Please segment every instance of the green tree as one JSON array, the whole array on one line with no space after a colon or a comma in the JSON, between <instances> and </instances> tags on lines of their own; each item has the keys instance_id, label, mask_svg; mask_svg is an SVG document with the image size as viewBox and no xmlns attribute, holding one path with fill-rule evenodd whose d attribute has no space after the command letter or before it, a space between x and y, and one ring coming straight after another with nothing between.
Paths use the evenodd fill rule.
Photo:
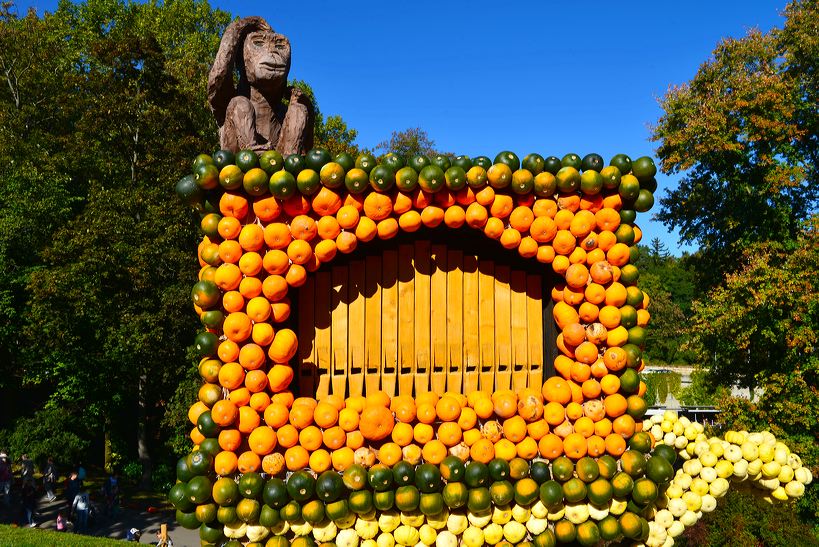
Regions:
<instances>
[{"instance_id":1,"label":"green tree","mask_svg":"<svg viewBox=\"0 0 819 547\"><path fill-rule=\"evenodd\" d=\"M675 363L690 363L694 357L688 347L689 336L687 330L691 302L694 292L693 274L688 264L688 257L673 257L659 239L654 238L648 247L640 246L640 253L636 264L640 271L640 288L649 294L651 301L650 305L651 321L645 351L646 357L652 362Z\"/></svg>"},{"instance_id":2,"label":"green tree","mask_svg":"<svg viewBox=\"0 0 819 547\"><path fill-rule=\"evenodd\" d=\"M82 416L90 431L104 431L106 439L131 448L143 465L143 482L150 480L151 459L166 401L172 397L189 363L186 353L196 328L195 319L179 312L188 306L196 236L188 210L173 196L172 184L197 152L216 148L216 127L206 103L205 86L208 69L230 15L201 1L183 0L144 4L110 0L91 0L80 5L62 1L54 13L17 17L8 9L0 22L0 48L6 81L0 93L0 127L4 144L0 158L3 199L0 208L0 306L4 307L0 351L11 356L15 374L6 382L49 390L48 407Z\"/></svg>"},{"instance_id":3,"label":"green tree","mask_svg":"<svg viewBox=\"0 0 819 547\"><path fill-rule=\"evenodd\" d=\"M768 242L753 245L743 254L739 271L727 276L724 283L710 292L707 298L694 304L692 334L706 371L700 380L712 386L731 386L736 384L757 390L760 394L754 400L713 393L721 410L720 421L725 428L756 430L769 429L801 456L814 473L819 472L819 449L815 441L819 432L819 355L816 350L819 339L819 289L817 279L819 272L819 237L815 228L805 232L793 243ZM815 525L819 520L819 490L812 484L798 504L802 517Z\"/></svg>"},{"instance_id":4,"label":"green tree","mask_svg":"<svg viewBox=\"0 0 819 547\"><path fill-rule=\"evenodd\" d=\"M691 373L691 383L686 387L681 390L679 399L682 404L688 406L715 406L724 398L730 396L730 389L715 382L711 378L707 370L700 368Z\"/></svg>"},{"instance_id":5,"label":"green tree","mask_svg":"<svg viewBox=\"0 0 819 547\"><path fill-rule=\"evenodd\" d=\"M300 80L291 80L289 84L300 88L309 96L313 103L315 116L314 131L314 146L327 148L333 155L344 152L356 156L359 152L359 147L355 143L358 134L357 130L349 127L340 115L325 116L321 111L314 90L307 82Z\"/></svg>"},{"instance_id":6,"label":"green tree","mask_svg":"<svg viewBox=\"0 0 819 547\"><path fill-rule=\"evenodd\" d=\"M174 453L189 442L186 409L196 396L191 378L197 376L188 350L198 326L194 315L183 312L190 307L190 287L195 279L196 223L192 213L174 197L173 183L189 169L194 155L217 148L217 129L205 96L207 73L230 15L200 0L171 0L161 3L135 3L122 0L89 0L84 3L61 2L54 13L17 15L9 4L0 10L0 175L0 299L0 387L13 398L49 393L21 410L0 414L0 429L38 404L84 417L85 431L106 438L106 460L114 449L136 455L142 464L144 484L150 479L152 456L161 451L163 438ZM353 150L356 133L338 116L323 117L318 111L318 142L334 149ZM48 419L43 423L59 432L60 421Z\"/></svg>"},{"instance_id":7,"label":"green tree","mask_svg":"<svg viewBox=\"0 0 819 547\"><path fill-rule=\"evenodd\" d=\"M701 362L708 365L713 379L724 385L738 385L752 389L775 373L805 377L809 384L816 386L816 375L819 370L819 328L819 237L815 230L809 230L792 244L770 242L753 245L744 254L738 271L727 276L724 284L712 290L707 298L694 303L692 335L700 353Z\"/></svg>"},{"instance_id":8,"label":"green tree","mask_svg":"<svg viewBox=\"0 0 819 547\"><path fill-rule=\"evenodd\" d=\"M380 143L376 146L376 150L385 153L393 152L408 160L414 156L419 155L435 156L436 155L447 155L437 150L434 140L430 138L427 132L419 127L407 129L403 131L394 131L390 138Z\"/></svg>"},{"instance_id":9,"label":"green tree","mask_svg":"<svg viewBox=\"0 0 819 547\"><path fill-rule=\"evenodd\" d=\"M357 130L350 128L342 118L338 115L332 115L325 118L324 116L317 120L315 128L315 145L325 147L334 154L343 153L347 153L355 157L360 152L360 148L355 142L358 134Z\"/></svg>"},{"instance_id":10,"label":"green tree","mask_svg":"<svg viewBox=\"0 0 819 547\"><path fill-rule=\"evenodd\" d=\"M670 227L679 229L683 241L699 244L702 250L700 272L704 286L716 284L742 254L743 249L754 242L770 240L789 241L796 239L803 223L816 207L819 190L817 182L818 108L816 78L819 49L816 44L817 15L819 6L815 0L793 1L787 8L785 29L762 33L756 29L739 39L725 39L716 48L711 59L703 63L691 81L671 88L661 102L663 114L653 129L653 139L660 143L657 151L663 172L682 175L679 186L661 199L662 208L656 217Z\"/></svg>"}]
</instances>

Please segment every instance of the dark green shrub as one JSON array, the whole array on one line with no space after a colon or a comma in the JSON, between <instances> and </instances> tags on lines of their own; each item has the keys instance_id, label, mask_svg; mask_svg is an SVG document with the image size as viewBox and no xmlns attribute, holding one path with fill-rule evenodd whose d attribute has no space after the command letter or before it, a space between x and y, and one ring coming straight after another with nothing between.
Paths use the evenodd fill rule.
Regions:
<instances>
[{"instance_id":1,"label":"dark green shrub","mask_svg":"<svg viewBox=\"0 0 819 547\"><path fill-rule=\"evenodd\" d=\"M66 468L83 459L87 459L90 446L89 439L93 438L81 416L74 416L61 409L45 409L36 412L31 418L18 418L13 428L8 428L0 431L0 447L8 451L12 460L18 460L22 454L27 453L42 468L46 460L50 455L60 467Z\"/></svg>"},{"instance_id":2,"label":"dark green shrub","mask_svg":"<svg viewBox=\"0 0 819 547\"><path fill-rule=\"evenodd\" d=\"M710 546L715 547L782 546L796 546L805 547L819 545L819 540L810 527L800 521L792 504L783 504L771 505L758 495L733 489L719 503L717 510L707 514L694 526L689 529L676 541L675 546L680 547Z\"/></svg>"}]
</instances>

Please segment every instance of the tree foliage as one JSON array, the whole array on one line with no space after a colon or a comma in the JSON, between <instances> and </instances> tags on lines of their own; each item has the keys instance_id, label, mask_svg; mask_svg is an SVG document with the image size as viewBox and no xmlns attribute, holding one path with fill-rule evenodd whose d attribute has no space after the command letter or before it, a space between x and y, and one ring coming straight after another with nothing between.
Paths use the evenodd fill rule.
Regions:
<instances>
[{"instance_id":1,"label":"tree foliage","mask_svg":"<svg viewBox=\"0 0 819 547\"><path fill-rule=\"evenodd\" d=\"M143 4L108 0L92 0L81 5L62 1L54 13L18 17L10 10L0 22L0 45L5 81L0 92L0 129L4 146L0 152L0 193L0 304L4 312L0 332L1 361L10 368L3 381L14 387L41 385L49 391L48 408L82 417L87 432L113 431L126 437L131 447L155 439L165 402L175 392L196 322L184 314L194 267L195 234L189 214L171 193L172 182L196 153L216 146L216 127L205 101L205 78L229 15L200 1L185 0ZM128 422L119 430L115 422Z\"/></svg>"},{"instance_id":2,"label":"tree foliage","mask_svg":"<svg viewBox=\"0 0 819 547\"><path fill-rule=\"evenodd\" d=\"M687 331L691 303L694 293L694 282L693 273L689 265L689 256L675 257L671 255L660 241L655 238L648 247L640 246L640 254L636 264L640 271L640 287L650 295L651 324L648 333L645 354L650 362L675 363L693 363L694 356L687 345L688 335Z\"/></svg>"},{"instance_id":3,"label":"tree foliage","mask_svg":"<svg viewBox=\"0 0 819 547\"><path fill-rule=\"evenodd\" d=\"M191 158L218 147L217 128L207 103L206 84L209 68L231 15L200 0L176 0L142 3L119 0L90 0L76 4L63 0L53 13L20 15L5 2L0 10L0 143L0 307L0 387L9 399L37 399L19 408L5 402L0 424L10 434L14 420L37 406L83 418L85 436L104 437L132 457L138 453L144 471L150 470L149 448L160 452L165 442L176 452L188 441L187 405L195 398L193 363L188 350L198 326L190 307L190 288L196 273L197 221L173 193L173 183L190 168ZM339 116L319 117L317 141L333 149L354 147L355 132ZM49 417L45 424L60 424Z\"/></svg>"},{"instance_id":4,"label":"tree foliage","mask_svg":"<svg viewBox=\"0 0 819 547\"><path fill-rule=\"evenodd\" d=\"M68 467L83 459L90 447L91 433L86 423L57 408L37 411L30 417L22 417L14 423L14 427L0 432L0 444L16 461L25 452L43 468L48 457L53 457L58 465Z\"/></svg>"},{"instance_id":5,"label":"tree foliage","mask_svg":"<svg viewBox=\"0 0 819 547\"><path fill-rule=\"evenodd\" d=\"M706 513L700 521L676 539L674 545L680 547L696 547L706 545L716 547L745 547L750 546L769 547L790 545L807 547L819 545L819 542L810 527L799 521L796 514L787 507L776 506L762 500L759 495L732 488L720 502L717 511Z\"/></svg>"},{"instance_id":6,"label":"tree foliage","mask_svg":"<svg viewBox=\"0 0 819 547\"><path fill-rule=\"evenodd\" d=\"M660 143L657 153L664 173L683 174L679 186L661 199L662 208L656 217L672 228L679 229L683 241L699 243L702 251L704 282L714 284L729 269L748 244L768 240L794 240L816 206L819 193L817 174L817 110L816 73L819 54L816 39L818 5L814 0L792 2L786 11L786 29L764 33L754 30L741 39L724 39L690 82L670 88L661 102L663 114L653 129L653 139Z\"/></svg>"},{"instance_id":7,"label":"tree foliage","mask_svg":"<svg viewBox=\"0 0 819 547\"><path fill-rule=\"evenodd\" d=\"M429 137L428 133L419 127L414 128L409 128L403 131L394 131L390 138L380 143L376 146L376 150L384 153L393 152L408 160L417 155L426 155L431 157L437 155L446 155L436 149L435 141Z\"/></svg>"},{"instance_id":8,"label":"tree foliage","mask_svg":"<svg viewBox=\"0 0 819 547\"><path fill-rule=\"evenodd\" d=\"M695 303L692 333L703 363L707 364L709 384L727 386L736 384L757 389L759 396L754 400L727 396L717 397L721 411L720 420L727 428L755 430L769 429L799 454L814 473L819 473L819 448L815 442L819 431L819 298L819 237L816 230L809 230L790 245L774 242L756 244L746 251L739 271L727 276L724 284L711 291L707 298ZM798 504L803 519L819 523L819 490L813 484Z\"/></svg>"},{"instance_id":9,"label":"tree foliage","mask_svg":"<svg viewBox=\"0 0 819 547\"><path fill-rule=\"evenodd\" d=\"M315 116L314 131L314 146L325 148L335 155L343 152L356 156L359 152L359 147L355 143L358 133L354 128L350 128L342 118L338 115L325 116L321 111L314 90L307 82L300 80L291 80L289 84L300 88L308 95L313 103Z\"/></svg>"},{"instance_id":10,"label":"tree foliage","mask_svg":"<svg viewBox=\"0 0 819 547\"><path fill-rule=\"evenodd\" d=\"M724 398L730 396L730 389L711 380L707 370L700 368L692 372L690 378L690 384L686 387L681 389L679 399L682 404L688 406L715 406Z\"/></svg>"},{"instance_id":11,"label":"tree foliage","mask_svg":"<svg viewBox=\"0 0 819 547\"><path fill-rule=\"evenodd\" d=\"M756 387L764 378L776 373L803 375L815 386L819 363L819 329L819 236L815 230L809 230L791 245L775 242L762 243L750 247L743 256L739 270L727 276L725 282L711 291L707 298L694 303L693 340L699 348L702 362L708 364L713 378L724 385L736 384L751 388Z\"/></svg>"},{"instance_id":12,"label":"tree foliage","mask_svg":"<svg viewBox=\"0 0 819 547\"><path fill-rule=\"evenodd\" d=\"M661 200L660 221L680 230L683 241L699 243L701 250L686 261L698 272L687 334L703 370L695 372L694 385L682 394L685 401L715 400L722 411L720 419L725 428L770 429L803 458L816 474L819 468L816 439L819 434L819 359L816 352L819 333L819 300L816 277L819 272L819 246L815 216L819 187L819 1L795 0L785 8L785 27L764 33L754 29L743 38L723 40L689 83L671 88L661 102L664 113L653 130L663 171L682 175L681 183ZM819 492L812 486L798 503L803 519L816 523L819 518ZM756 400L729 397L727 388L736 385L756 389ZM731 521L731 527L749 536L765 537L760 529ZM724 531L724 522L753 509L719 512L719 529ZM711 535L703 543L722 544ZM762 515L751 520L762 523L768 516ZM769 544L804 542L789 540Z\"/></svg>"},{"instance_id":13,"label":"tree foliage","mask_svg":"<svg viewBox=\"0 0 819 547\"><path fill-rule=\"evenodd\" d=\"M681 374L674 371L657 371L647 373L642 375L642 379L646 384L646 392L644 398L646 404L652 406L656 405L665 406L670 395L679 400L681 389Z\"/></svg>"}]
</instances>

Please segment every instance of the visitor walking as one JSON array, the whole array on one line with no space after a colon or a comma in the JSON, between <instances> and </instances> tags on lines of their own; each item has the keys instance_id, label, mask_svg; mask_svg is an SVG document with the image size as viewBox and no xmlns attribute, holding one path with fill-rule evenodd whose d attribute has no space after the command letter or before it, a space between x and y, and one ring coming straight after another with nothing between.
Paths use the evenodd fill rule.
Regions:
<instances>
[{"instance_id":1,"label":"visitor walking","mask_svg":"<svg viewBox=\"0 0 819 547\"><path fill-rule=\"evenodd\" d=\"M54 489L57 477L57 470L52 457L49 457L43 473L43 482L46 494L47 501L52 502L55 498Z\"/></svg>"},{"instance_id":2,"label":"visitor walking","mask_svg":"<svg viewBox=\"0 0 819 547\"><path fill-rule=\"evenodd\" d=\"M119 504L119 497L120 493L119 488L119 480L117 472L113 471L107 478L102 488L105 501L104 511L107 516L113 517L115 514Z\"/></svg>"},{"instance_id":3,"label":"visitor walking","mask_svg":"<svg viewBox=\"0 0 819 547\"><path fill-rule=\"evenodd\" d=\"M23 454L21 458L21 475L23 487L24 486L29 483L34 488L34 462L27 454Z\"/></svg>"},{"instance_id":4,"label":"visitor walking","mask_svg":"<svg viewBox=\"0 0 819 547\"><path fill-rule=\"evenodd\" d=\"M77 466L77 475L79 480L81 484L86 478L86 470L81 461L80 461Z\"/></svg>"},{"instance_id":5,"label":"visitor walking","mask_svg":"<svg viewBox=\"0 0 819 547\"><path fill-rule=\"evenodd\" d=\"M63 516L62 512L58 512L56 519L56 531L59 532L64 532L66 529L66 521L64 517Z\"/></svg>"},{"instance_id":6,"label":"visitor walking","mask_svg":"<svg viewBox=\"0 0 819 547\"><path fill-rule=\"evenodd\" d=\"M0 494L2 494L4 503L8 506L10 503L10 496L12 477L11 464L8 456L4 451L0 451Z\"/></svg>"},{"instance_id":7,"label":"visitor walking","mask_svg":"<svg viewBox=\"0 0 819 547\"><path fill-rule=\"evenodd\" d=\"M66 497L69 507L72 507L76 496L80 491L82 487L82 484L78 477L77 472L73 471L66 480L65 493Z\"/></svg>"},{"instance_id":8,"label":"visitor walking","mask_svg":"<svg viewBox=\"0 0 819 547\"><path fill-rule=\"evenodd\" d=\"M71 514L73 514L73 519L75 523L75 532L84 532L88 525L88 518L91 504L88 492L83 489L75 496L71 508Z\"/></svg>"},{"instance_id":9,"label":"visitor walking","mask_svg":"<svg viewBox=\"0 0 819 547\"><path fill-rule=\"evenodd\" d=\"M32 483L27 482L23 484L21 497L22 507L24 511L26 523L32 528L36 526L34 520L37 504L36 490Z\"/></svg>"}]
</instances>

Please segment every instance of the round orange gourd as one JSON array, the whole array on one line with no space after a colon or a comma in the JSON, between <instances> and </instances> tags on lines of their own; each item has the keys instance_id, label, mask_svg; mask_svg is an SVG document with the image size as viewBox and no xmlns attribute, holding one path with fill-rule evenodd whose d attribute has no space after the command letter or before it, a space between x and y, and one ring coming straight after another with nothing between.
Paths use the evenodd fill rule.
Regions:
<instances>
[{"instance_id":1,"label":"round orange gourd","mask_svg":"<svg viewBox=\"0 0 819 547\"><path fill-rule=\"evenodd\" d=\"M364 408L359 421L359 429L366 440L378 441L388 437L391 433L395 424L393 414L385 406L369 406Z\"/></svg>"}]
</instances>

